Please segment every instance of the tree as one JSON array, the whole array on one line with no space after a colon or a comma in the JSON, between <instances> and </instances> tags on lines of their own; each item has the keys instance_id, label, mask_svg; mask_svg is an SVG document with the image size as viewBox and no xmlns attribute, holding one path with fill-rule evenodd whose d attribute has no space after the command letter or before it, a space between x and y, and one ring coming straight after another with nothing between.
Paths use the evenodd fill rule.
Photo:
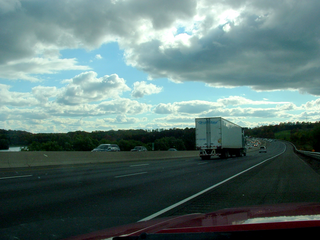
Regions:
<instances>
[{"instance_id":1,"label":"tree","mask_svg":"<svg viewBox=\"0 0 320 240\"><path fill-rule=\"evenodd\" d=\"M313 137L313 148L316 152L320 152L320 126L319 126L315 128L312 133Z\"/></svg>"},{"instance_id":2,"label":"tree","mask_svg":"<svg viewBox=\"0 0 320 240\"><path fill-rule=\"evenodd\" d=\"M0 139L0 150L4 150L9 149L9 145L8 140L3 138L4 139Z\"/></svg>"},{"instance_id":3,"label":"tree","mask_svg":"<svg viewBox=\"0 0 320 240\"><path fill-rule=\"evenodd\" d=\"M164 138L157 139L155 142L155 150L167 150L170 148L175 148L179 150L185 150L186 148L182 139L177 139L174 137L162 137Z\"/></svg>"},{"instance_id":4,"label":"tree","mask_svg":"<svg viewBox=\"0 0 320 240\"><path fill-rule=\"evenodd\" d=\"M78 151L90 151L94 149L95 147L99 145L98 141L96 140L92 140L90 137L86 136L78 135L74 141L73 142L73 150Z\"/></svg>"},{"instance_id":5,"label":"tree","mask_svg":"<svg viewBox=\"0 0 320 240\"><path fill-rule=\"evenodd\" d=\"M131 140L123 140L123 139L118 142L118 146L120 147L121 151L129 151L135 147L136 146L143 146L148 147L144 145L141 141ZM150 150L149 148L148 150Z\"/></svg>"}]
</instances>

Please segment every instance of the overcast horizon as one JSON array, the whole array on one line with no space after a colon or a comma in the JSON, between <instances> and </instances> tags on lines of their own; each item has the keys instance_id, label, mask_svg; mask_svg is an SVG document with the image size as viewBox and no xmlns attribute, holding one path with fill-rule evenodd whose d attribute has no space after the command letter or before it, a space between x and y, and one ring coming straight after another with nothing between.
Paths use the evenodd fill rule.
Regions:
<instances>
[{"instance_id":1,"label":"overcast horizon","mask_svg":"<svg viewBox=\"0 0 320 240\"><path fill-rule=\"evenodd\" d=\"M284 122L320 121L320 53L320 16L318 12L320 1L276 0L220 0L215 1L203 0L108 0L84 1L44 0L0 0L0 129L22 130L34 133L48 133L78 131L103 131L123 129L161 129L194 127L196 117L223 117L243 127L253 127Z\"/></svg>"}]
</instances>

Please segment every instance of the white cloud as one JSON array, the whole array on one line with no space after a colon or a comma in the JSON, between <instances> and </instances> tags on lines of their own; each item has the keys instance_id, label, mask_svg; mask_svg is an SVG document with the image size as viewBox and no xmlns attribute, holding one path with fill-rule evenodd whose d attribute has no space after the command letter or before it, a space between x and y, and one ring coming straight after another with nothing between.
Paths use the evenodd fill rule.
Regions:
<instances>
[{"instance_id":1,"label":"white cloud","mask_svg":"<svg viewBox=\"0 0 320 240\"><path fill-rule=\"evenodd\" d=\"M103 58L100 54L96 54L95 57L95 58L99 60Z\"/></svg>"},{"instance_id":2,"label":"white cloud","mask_svg":"<svg viewBox=\"0 0 320 240\"><path fill-rule=\"evenodd\" d=\"M3 84L0 84L0 106L6 106L21 107L25 107L37 105L38 102L36 100L30 93L14 92L8 90L12 87L11 86Z\"/></svg>"},{"instance_id":3,"label":"white cloud","mask_svg":"<svg viewBox=\"0 0 320 240\"><path fill-rule=\"evenodd\" d=\"M157 113L165 116L158 121L150 122L150 126L170 126L186 124L189 118L200 116L223 116L247 123L243 118L249 118L253 121L268 122L263 118L283 121L299 119L318 120L320 99L298 104L288 101L254 100L240 96L231 96L213 101L194 100L175 102L158 102L154 106L123 98L126 92L131 91L131 97L136 100L150 94L156 94L164 90L160 86L142 81L134 83L133 90L129 87L124 79L119 77L121 73L99 77L94 71L84 72L63 82L65 86L54 87L46 81L56 80L62 77L54 74L69 70L84 71L92 70L85 64L85 60L72 57L73 50L82 49L87 53L111 42L117 43L122 53L125 63L147 73L150 79L165 78L176 82L195 81L204 82L207 86L229 88L248 86L257 91L272 91L286 89L298 90L302 93L320 95L319 21L320 17L318 11L320 4L318 0L302 1L297 0L277 1L222 0L212 1L205 0L103 1L90 1L82 0L67 2L63 0L49 1L36 0L30 1L10 1L0 0L1 25L0 38L0 79L12 80L42 81L40 87L33 83L31 88L20 92L4 84L0 84L0 120L12 128L27 127L25 120L38 131L48 128L54 119L61 121L58 129L67 129L68 123L74 129L99 126L103 128L115 128L119 122L123 126L136 123L145 116L131 116L141 114ZM109 53L101 50L90 59L104 59L98 63L103 64ZM94 120L78 120L84 117L101 117ZM94 61L89 65L94 67Z\"/></svg>"},{"instance_id":4,"label":"white cloud","mask_svg":"<svg viewBox=\"0 0 320 240\"><path fill-rule=\"evenodd\" d=\"M134 88L131 95L134 98L141 98L145 96L146 95L156 94L161 92L162 91L162 87L159 87L153 84L148 84L144 81L140 82L135 82L134 84Z\"/></svg>"},{"instance_id":5,"label":"white cloud","mask_svg":"<svg viewBox=\"0 0 320 240\"><path fill-rule=\"evenodd\" d=\"M144 103L139 103L138 101L127 99L122 98L118 98L110 101L107 101L103 102L97 106L97 109L103 114L128 114L135 115L143 113L150 111L151 107L152 106Z\"/></svg>"},{"instance_id":6,"label":"white cloud","mask_svg":"<svg viewBox=\"0 0 320 240\"><path fill-rule=\"evenodd\" d=\"M76 76L72 79L68 81L69 84L62 90L57 99L57 102L62 104L69 105L77 105L97 101L105 100L111 98L119 97L123 92L131 90L126 84L124 78L119 78L118 74L106 75L100 78L97 78L97 73L91 71L82 73Z\"/></svg>"},{"instance_id":7,"label":"white cloud","mask_svg":"<svg viewBox=\"0 0 320 240\"><path fill-rule=\"evenodd\" d=\"M218 99L216 102L202 101L197 100L189 101L176 102L167 104L160 103L154 108L154 112L158 114L169 114L171 119L177 119L177 116L188 119L190 117L211 117L215 116L245 118L284 118L288 117L287 112L295 110L302 110L302 108L295 105L296 104L285 102L273 102L264 100L262 101L256 101L242 97L238 96L231 96L227 98ZM258 107L261 105L265 105L267 104L276 106L266 108ZM240 107L240 105L250 105L247 107Z\"/></svg>"},{"instance_id":8,"label":"white cloud","mask_svg":"<svg viewBox=\"0 0 320 240\"><path fill-rule=\"evenodd\" d=\"M176 112L177 110L176 106L173 104L169 103L167 104L161 103L159 104L155 107L154 112L158 114L170 114Z\"/></svg>"},{"instance_id":9,"label":"white cloud","mask_svg":"<svg viewBox=\"0 0 320 240\"><path fill-rule=\"evenodd\" d=\"M41 86L37 86L33 88L32 89L32 93L35 98L42 104L44 104L48 102L49 100L49 98L55 98L59 92L59 90L55 87Z\"/></svg>"},{"instance_id":10,"label":"white cloud","mask_svg":"<svg viewBox=\"0 0 320 240\"><path fill-rule=\"evenodd\" d=\"M249 105L262 105L279 104L291 104L287 102L275 102L269 101L266 99L265 99L261 101L256 101L239 96L229 96L228 98L218 99L218 101L217 102L222 104L225 106L230 106Z\"/></svg>"},{"instance_id":11,"label":"white cloud","mask_svg":"<svg viewBox=\"0 0 320 240\"><path fill-rule=\"evenodd\" d=\"M226 87L249 86L255 90L295 89L315 95L320 95L320 59L317 53L319 48L318 33L320 29L318 11L320 2L316 0L304 1L296 0L280 1L276 0L264 1L236 1L178 0L174 1L164 0L147 1L142 0L130 1L98 1L92 2L81 0L71 3L60 0L43 2L39 0L29 2L21 1L0 1L3 14L0 23L2 27L0 34L0 77L8 79L21 79L33 81L39 80L35 74L49 74L64 70L77 69L83 70L89 67L79 65L75 59L50 58L47 51L80 48L95 49L108 42L117 42L124 51L127 63L148 73L151 78L167 78L177 82L190 81L202 81L213 87Z\"/></svg>"},{"instance_id":12,"label":"white cloud","mask_svg":"<svg viewBox=\"0 0 320 240\"><path fill-rule=\"evenodd\" d=\"M128 117L126 115L122 114L120 115L118 115L115 120L116 123L122 123L120 124L124 123L129 124L127 123L131 124L139 122L139 119L138 118Z\"/></svg>"},{"instance_id":13,"label":"white cloud","mask_svg":"<svg viewBox=\"0 0 320 240\"><path fill-rule=\"evenodd\" d=\"M77 60L75 59L41 58L32 58L30 59L25 59L7 62L8 63L0 65L0 78L15 80L20 79L18 80L38 81L42 80L38 77L33 74L52 74L60 71L69 70L87 70L91 68L85 66L77 65Z\"/></svg>"},{"instance_id":14,"label":"white cloud","mask_svg":"<svg viewBox=\"0 0 320 240\"><path fill-rule=\"evenodd\" d=\"M162 104L159 104L155 107L154 112L159 114L178 113L198 114L210 111L212 109L216 109L217 107L221 107L223 106L219 103L206 101L194 100L192 101L185 101L166 104L160 103Z\"/></svg>"},{"instance_id":15,"label":"white cloud","mask_svg":"<svg viewBox=\"0 0 320 240\"><path fill-rule=\"evenodd\" d=\"M320 98L317 99L312 101L307 102L307 103L302 105L302 107L308 110L315 110L320 111Z\"/></svg>"}]
</instances>

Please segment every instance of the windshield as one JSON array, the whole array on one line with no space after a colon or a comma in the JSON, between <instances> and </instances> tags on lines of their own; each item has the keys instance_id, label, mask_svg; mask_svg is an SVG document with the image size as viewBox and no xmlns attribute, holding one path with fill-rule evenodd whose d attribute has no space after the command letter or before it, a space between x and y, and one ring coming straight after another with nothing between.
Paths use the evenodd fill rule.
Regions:
<instances>
[{"instance_id":1,"label":"windshield","mask_svg":"<svg viewBox=\"0 0 320 240\"><path fill-rule=\"evenodd\" d=\"M100 145L96 148L99 149L106 149L110 148L110 145Z\"/></svg>"},{"instance_id":2,"label":"windshield","mask_svg":"<svg viewBox=\"0 0 320 240\"><path fill-rule=\"evenodd\" d=\"M205 213L232 208L308 202L318 202L320 198L319 158L320 146L320 66L319 41L320 1L287 0L283 1L215 0L110 0L88 1L0 0L0 202L1 210L0 239L62 239L136 222L196 213Z\"/></svg>"}]
</instances>

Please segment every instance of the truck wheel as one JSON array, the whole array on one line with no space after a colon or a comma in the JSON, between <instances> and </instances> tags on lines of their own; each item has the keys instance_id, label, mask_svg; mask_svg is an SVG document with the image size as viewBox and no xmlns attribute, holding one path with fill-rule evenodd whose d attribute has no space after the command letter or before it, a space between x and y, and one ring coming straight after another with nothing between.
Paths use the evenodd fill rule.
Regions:
<instances>
[{"instance_id":1,"label":"truck wheel","mask_svg":"<svg viewBox=\"0 0 320 240\"><path fill-rule=\"evenodd\" d=\"M242 151L240 150L236 152L236 157L242 157Z\"/></svg>"},{"instance_id":2,"label":"truck wheel","mask_svg":"<svg viewBox=\"0 0 320 240\"><path fill-rule=\"evenodd\" d=\"M221 155L221 158L226 159L230 157L229 151L223 151Z\"/></svg>"},{"instance_id":3,"label":"truck wheel","mask_svg":"<svg viewBox=\"0 0 320 240\"><path fill-rule=\"evenodd\" d=\"M204 160L208 160L212 157L210 156L202 156L201 159Z\"/></svg>"}]
</instances>

